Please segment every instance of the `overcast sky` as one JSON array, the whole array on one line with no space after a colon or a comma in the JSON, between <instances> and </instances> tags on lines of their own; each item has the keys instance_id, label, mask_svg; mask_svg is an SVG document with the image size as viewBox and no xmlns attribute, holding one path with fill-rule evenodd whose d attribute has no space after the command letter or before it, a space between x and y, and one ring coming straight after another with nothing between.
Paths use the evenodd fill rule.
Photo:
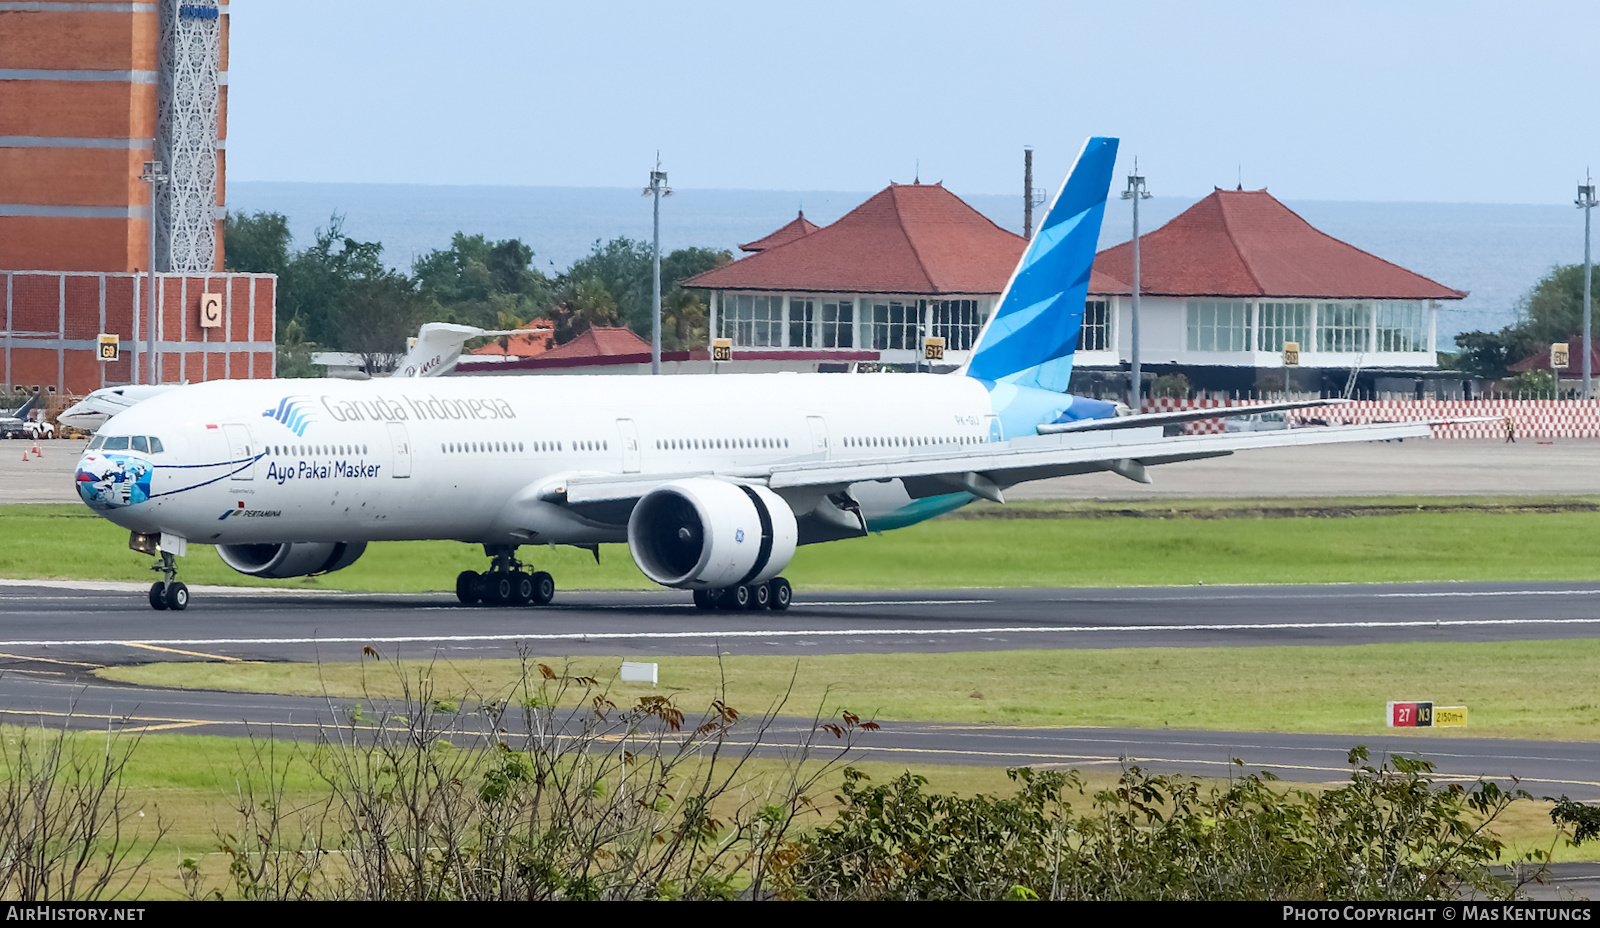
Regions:
<instances>
[{"instance_id":1,"label":"overcast sky","mask_svg":"<svg viewBox=\"0 0 1600 928\"><path fill-rule=\"evenodd\" d=\"M1036 149L1036 186L1054 189L1088 134L1119 136L1124 163L1137 155L1152 192L1197 198L1216 186L1266 187L1283 199L1567 203L1587 164L1600 164L1600 125L1595 118L1597 5L1577 2L1392 2L1021 3L987 2L623 3L510 0L232 0L227 159L232 180L601 186L643 185L658 147L674 187L873 191L892 181L941 180L959 194L1019 191L1023 145Z\"/></svg>"}]
</instances>

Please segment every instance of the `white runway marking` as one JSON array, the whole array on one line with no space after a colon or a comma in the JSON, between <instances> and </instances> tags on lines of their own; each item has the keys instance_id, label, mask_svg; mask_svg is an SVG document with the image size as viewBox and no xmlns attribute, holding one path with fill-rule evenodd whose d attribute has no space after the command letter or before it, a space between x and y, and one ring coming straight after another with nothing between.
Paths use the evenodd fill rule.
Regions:
<instances>
[{"instance_id":1,"label":"white runway marking","mask_svg":"<svg viewBox=\"0 0 1600 928\"><path fill-rule=\"evenodd\" d=\"M1011 634L1068 634L1134 632L1214 632L1274 630L1393 629L1442 627L1500 627L1534 625L1600 625L1600 617L1588 618L1546 618L1323 622L1242 623L1142 625L966 627L807 629L749 629L655 632L524 633L512 634L295 637L160 639L41 639L0 641L0 647L57 646L148 646L187 647L206 646L359 643L482 642L722 639L877 637L989 636Z\"/></svg>"}]
</instances>

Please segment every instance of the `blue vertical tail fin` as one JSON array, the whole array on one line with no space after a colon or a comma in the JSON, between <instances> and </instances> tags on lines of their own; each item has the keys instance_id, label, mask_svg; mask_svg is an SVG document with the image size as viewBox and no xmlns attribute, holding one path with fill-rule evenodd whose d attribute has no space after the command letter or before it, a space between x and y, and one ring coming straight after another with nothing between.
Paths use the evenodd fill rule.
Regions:
<instances>
[{"instance_id":1,"label":"blue vertical tail fin","mask_svg":"<svg viewBox=\"0 0 1600 928\"><path fill-rule=\"evenodd\" d=\"M1067 390L1084 311L1085 302L1118 145L1116 138L1093 137L1088 139L1067 179L1057 193L979 337L965 373L975 378L1062 393Z\"/></svg>"}]
</instances>

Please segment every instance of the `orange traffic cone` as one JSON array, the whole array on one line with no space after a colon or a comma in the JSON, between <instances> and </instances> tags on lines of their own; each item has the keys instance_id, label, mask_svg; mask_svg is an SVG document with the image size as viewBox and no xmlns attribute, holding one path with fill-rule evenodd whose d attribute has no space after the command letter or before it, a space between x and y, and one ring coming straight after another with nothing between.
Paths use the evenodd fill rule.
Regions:
<instances>
[{"instance_id":1,"label":"orange traffic cone","mask_svg":"<svg viewBox=\"0 0 1600 928\"><path fill-rule=\"evenodd\" d=\"M22 452L22 462L29 462L29 454L26 448Z\"/></svg>"},{"instance_id":2,"label":"orange traffic cone","mask_svg":"<svg viewBox=\"0 0 1600 928\"><path fill-rule=\"evenodd\" d=\"M42 457L42 453L36 439L31 447L31 454L37 457Z\"/></svg>"}]
</instances>

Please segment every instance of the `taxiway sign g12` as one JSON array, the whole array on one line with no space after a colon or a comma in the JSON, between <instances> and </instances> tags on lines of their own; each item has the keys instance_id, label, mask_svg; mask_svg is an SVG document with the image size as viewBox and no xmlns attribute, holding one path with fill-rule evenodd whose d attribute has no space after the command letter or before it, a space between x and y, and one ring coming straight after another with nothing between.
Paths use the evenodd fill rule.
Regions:
<instances>
[{"instance_id":1,"label":"taxiway sign g12","mask_svg":"<svg viewBox=\"0 0 1600 928\"><path fill-rule=\"evenodd\" d=\"M641 571L658 584L692 591L700 606L788 607L792 590L781 574L798 547L911 525L1034 479L1106 471L1143 481L1149 466L1268 446L1426 436L1426 423L1163 438L1161 425L1200 413L1143 415L1066 393L1117 144L1114 138L1089 139L984 327L967 368L953 374L489 377L220 381L180 387L138 404L107 423L81 459L75 480L84 502L129 531L133 548L159 556L163 579L149 589L152 607L183 609L189 600L175 567L190 543L215 545L225 564L248 575L281 578L335 571L352 564L374 540L451 539L483 545L491 567L456 578L462 602L545 603L554 595L554 579L516 557L524 546L626 542Z\"/></svg>"}]
</instances>

